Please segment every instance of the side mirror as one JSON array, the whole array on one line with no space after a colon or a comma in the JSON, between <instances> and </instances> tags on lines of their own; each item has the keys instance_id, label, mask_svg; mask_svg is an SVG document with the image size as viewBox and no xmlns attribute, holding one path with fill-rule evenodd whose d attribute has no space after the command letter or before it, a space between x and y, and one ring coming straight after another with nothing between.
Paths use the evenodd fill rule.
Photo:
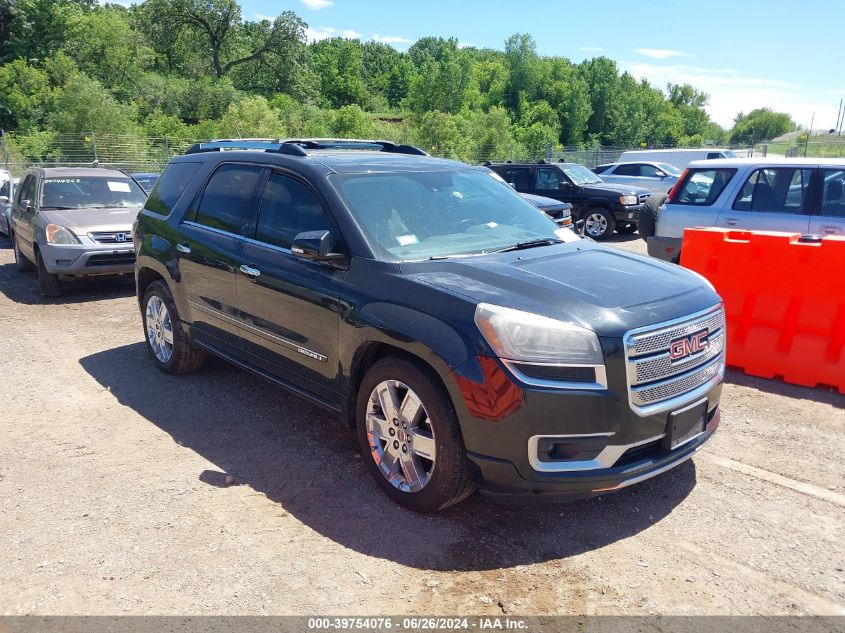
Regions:
<instances>
[{"instance_id":1,"label":"side mirror","mask_svg":"<svg viewBox=\"0 0 845 633\"><path fill-rule=\"evenodd\" d=\"M558 186L559 190L566 192L572 191L572 187L571 183L567 182L560 182Z\"/></svg>"},{"instance_id":2,"label":"side mirror","mask_svg":"<svg viewBox=\"0 0 845 633\"><path fill-rule=\"evenodd\" d=\"M25 199L20 201L20 206L28 213L32 213L33 211L32 201L28 199Z\"/></svg>"},{"instance_id":3,"label":"side mirror","mask_svg":"<svg viewBox=\"0 0 845 633\"><path fill-rule=\"evenodd\" d=\"M339 253L333 253L330 251L331 241L331 231L323 230L321 231L310 231L299 233L295 238L291 248L292 254L296 256L307 260L328 262L341 259L345 256Z\"/></svg>"}]
</instances>

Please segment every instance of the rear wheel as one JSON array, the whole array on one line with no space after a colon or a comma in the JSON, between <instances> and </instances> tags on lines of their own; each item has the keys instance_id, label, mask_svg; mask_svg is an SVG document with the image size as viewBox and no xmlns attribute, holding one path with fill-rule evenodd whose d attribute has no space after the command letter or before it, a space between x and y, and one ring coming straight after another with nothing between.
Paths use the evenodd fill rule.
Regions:
<instances>
[{"instance_id":1,"label":"rear wheel","mask_svg":"<svg viewBox=\"0 0 845 633\"><path fill-rule=\"evenodd\" d=\"M368 469L380 487L396 502L417 512L434 512L460 502L472 493L476 487L469 477L468 464L457 420L447 393L431 373L404 358L388 357L377 362L366 374L359 389L356 408L357 436Z\"/></svg>"},{"instance_id":2,"label":"rear wheel","mask_svg":"<svg viewBox=\"0 0 845 633\"><path fill-rule=\"evenodd\" d=\"M611 237L615 229L616 223L613 214L607 209L599 207L588 210L584 215L585 225L585 234L596 240L603 240Z\"/></svg>"},{"instance_id":3,"label":"rear wheel","mask_svg":"<svg viewBox=\"0 0 845 633\"><path fill-rule=\"evenodd\" d=\"M61 295L61 289L59 279L57 275L48 272L44 264L40 251L36 251L36 261L38 277L39 293L44 297L57 297Z\"/></svg>"},{"instance_id":4,"label":"rear wheel","mask_svg":"<svg viewBox=\"0 0 845 633\"><path fill-rule=\"evenodd\" d=\"M26 258L20 250L14 234L12 234L11 238L13 245L13 249L16 267L16 270L20 272L27 272L32 270L33 266L32 262Z\"/></svg>"},{"instance_id":5,"label":"rear wheel","mask_svg":"<svg viewBox=\"0 0 845 633\"><path fill-rule=\"evenodd\" d=\"M148 351L153 361L159 369L170 374L181 374L193 371L200 367L205 357L204 350L192 348L189 340L183 329L175 304L168 288L164 282L157 281L150 284L145 293L142 302L142 313L145 336Z\"/></svg>"}]
</instances>

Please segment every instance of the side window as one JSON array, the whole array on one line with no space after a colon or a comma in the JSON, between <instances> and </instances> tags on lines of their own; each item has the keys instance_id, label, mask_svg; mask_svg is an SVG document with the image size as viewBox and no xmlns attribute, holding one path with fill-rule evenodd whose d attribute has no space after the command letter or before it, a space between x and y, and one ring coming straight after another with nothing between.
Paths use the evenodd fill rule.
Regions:
<instances>
[{"instance_id":1,"label":"side window","mask_svg":"<svg viewBox=\"0 0 845 633\"><path fill-rule=\"evenodd\" d=\"M639 165L635 164L624 164L617 167L614 173L615 175L624 176L640 176L640 169Z\"/></svg>"},{"instance_id":2,"label":"side window","mask_svg":"<svg viewBox=\"0 0 845 633\"><path fill-rule=\"evenodd\" d=\"M706 157L706 159L710 160L711 159L715 159L724 158L723 154L719 152L709 152Z\"/></svg>"},{"instance_id":3,"label":"side window","mask_svg":"<svg viewBox=\"0 0 845 633\"><path fill-rule=\"evenodd\" d=\"M822 170L824 186L821 215L845 218L845 195L843 195L843 189L845 186L845 170Z\"/></svg>"},{"instance_id":4,"label":"side window","mask_svg":"<svg viewBox=\"0 0 845 633\"><path fill-rule=\"evenodd\" d=\"M161 215L169 215L175 205L200 167L202 163L181 162L169 164L153 189L145 205L146 209Z\"/></svg>"},{"instance_id":5,"label":"side window","mask_svg":"<svg viewBox=\"0 0 845 633\"><path fill-rule=\"evenodd\" d=\"M514 185L517 191L528 191L530 188L530 170L523 168L514 168L512 169L507 169L504 173L504 178L507 183Z\"/></svg>"},{"instance_id":6,"label":"side window","mask_svg":"<svg viewBox=\"0 0 845 633\"><path fill-rule=\"evenodd\" d=\"M756 169L745 182L733 205L733 210L789 213L801 213L812 173L811 169L777 168Z\"/></svg>"},{"instance_id":7,"label":"side window","mask_svg":"<svg viewBox=\"0 0 845 633\"><path fill-rule=\"evenodd\" d=\"M224 164L215 171L208 182L197 206L195 221L199 224L236 234L241 234L245 224L251 219L256 190L262 170L260 166L233 164Z\"/></svg>"},{"instance_id":8,"label":"side window","mask_svg":"<svg viewBox=\"0 0 845 633\"><path fill-rule=\"evenodd\" d=\"M606 172L613 165L601 165L596 167L592 169L592 171L597 174L601 174Z\"/></svg>"},{"instance_id":9,"label":"side window","mask_svg":"<svg viewBox=\"0 0 845 633\"><path fill-rule=\"evenodd\" d=\"M3 179L5 180L0 180L0 197L4 197L8 198L10 194L11 188L11 181L7 179Z\"/></svg>"},{"instance_id":10,"label":"side window","mask_svg":"<svg viewBox=\"0 0 845 633\"><path fill-rule=\"evenodd\" d=\"M23 181L18 190L16 198L19 205L22 200L34 200L35 182L35 176L29 174Z\"/></svg>"},{"instance_id":11,"label":"side window","mask_svg":"<svg viewBox=\"0 0 845 633\"><path fill-rule=\"evenodd\" d=\"M535 185L536 189L545 190L557 190L562 180L559 171L555 168L539 168L537 171Z\"/></svg>"},{"instance_id":12,"label":"side window","mask_svg":"<svg viewBox=\"0 0 845 633\"><path fill-rule=\"evenodd\" d=\"M736 169L695 169L690 170L679 191L672 201L673 204L699 205L704 206L713 204L736 173Z\"/></svg>"},{"instance_id":13,"label":"side window","mask_svg":"<svg viewBox=\"0 0 845 633\"><path fill-rule=\"evenodd\" d=\"M259 215L256 233L256 240L289 250L297 234L307 231L331 230L331 226L317 198L307 187L298 181L289 177L273 173L267 183Z\"/></svg>"},{"instance_id":14,"label":"side window","mask_svg":"<svg viewBox=\"0 0 845 633\"><path fill-rule=\"evenodd\" d=\"M649 165L644 165L640 165L639 174L642 177L647 177L658 178L664 175L662 171L656 167Z\"/></svg>"}]
</instances>

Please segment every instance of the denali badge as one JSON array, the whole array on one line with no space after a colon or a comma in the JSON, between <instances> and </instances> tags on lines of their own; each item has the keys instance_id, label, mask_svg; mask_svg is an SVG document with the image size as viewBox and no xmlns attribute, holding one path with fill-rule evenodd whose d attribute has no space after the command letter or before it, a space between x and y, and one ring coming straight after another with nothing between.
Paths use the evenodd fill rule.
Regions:
<instances>
[{"instance_id":1,"label":"denali badge","mask_svg":"<svg viewBox=\"0 0 845 633\"><path fill-rule=\"evenodd\" d=\"M704 350L708 348L708 342L707 338L709 334L708 328L682 338L676 339L670 343L670 360L677 361Z\"/></svg>"}]
</instances>

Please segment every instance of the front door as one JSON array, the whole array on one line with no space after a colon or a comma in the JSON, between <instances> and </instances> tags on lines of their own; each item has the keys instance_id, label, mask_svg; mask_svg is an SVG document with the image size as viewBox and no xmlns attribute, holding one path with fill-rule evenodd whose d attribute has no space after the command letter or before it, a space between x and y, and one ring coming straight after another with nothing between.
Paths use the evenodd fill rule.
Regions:
<instances>
[{"instance_id":1,"label":"front door","mask_svg":"<svg viewBox=\"0 0 845 633\"><path fill-rule=\"evenodd\" d=\"M334 406L338 405L338 331L340 319L340 296L345 272L330 264L308 261L293 255L290 249L296 235L302 232L328 230L337 235L314 192L303 182L291 176L273 172L266 185L253 238L245 241L236 278L240 309L241 331L246 359L263 370ZM341 249L341 244L335 244L333 250Z\"/></svg>"},{"instance_id":2,"label":"front door","mask_svg":"<svg viewBox=\"0 0 845 633\"><path fill-rule=\"evenodd\" d=\"M720 210L716 226L745 230L762 230L807 233L809 225L809 216L805 207L813 169L788 167L759 168L750 174L730 208Z\"/></svg>"},{"instance_id":3,"label":"front door","mask_svg":"<svg viewBox=\"0 0 845 633\"><path fill-rule=\"evenodd\" d=\"M845 236L845 169L821 169L822 196L819 214L811 216L809 232L824 236L828 235Z\"/></svg>"},{"instance_id":4,"label":"front door","mask_svg":"<svg viewBox=\"0 0 845 633\"><path fill-rule=\"evenodd\" d=\"M235 275L243 245L245 233L249 231L257 204L258 186L264 171L261 166L230 163L218 167L187 213L180 227L179 241L175 247L180 280L186 290L194 336L225 352L237 354L240 347L240 331L238 325L238 305Z\"/></svg>"}]
</instances>

